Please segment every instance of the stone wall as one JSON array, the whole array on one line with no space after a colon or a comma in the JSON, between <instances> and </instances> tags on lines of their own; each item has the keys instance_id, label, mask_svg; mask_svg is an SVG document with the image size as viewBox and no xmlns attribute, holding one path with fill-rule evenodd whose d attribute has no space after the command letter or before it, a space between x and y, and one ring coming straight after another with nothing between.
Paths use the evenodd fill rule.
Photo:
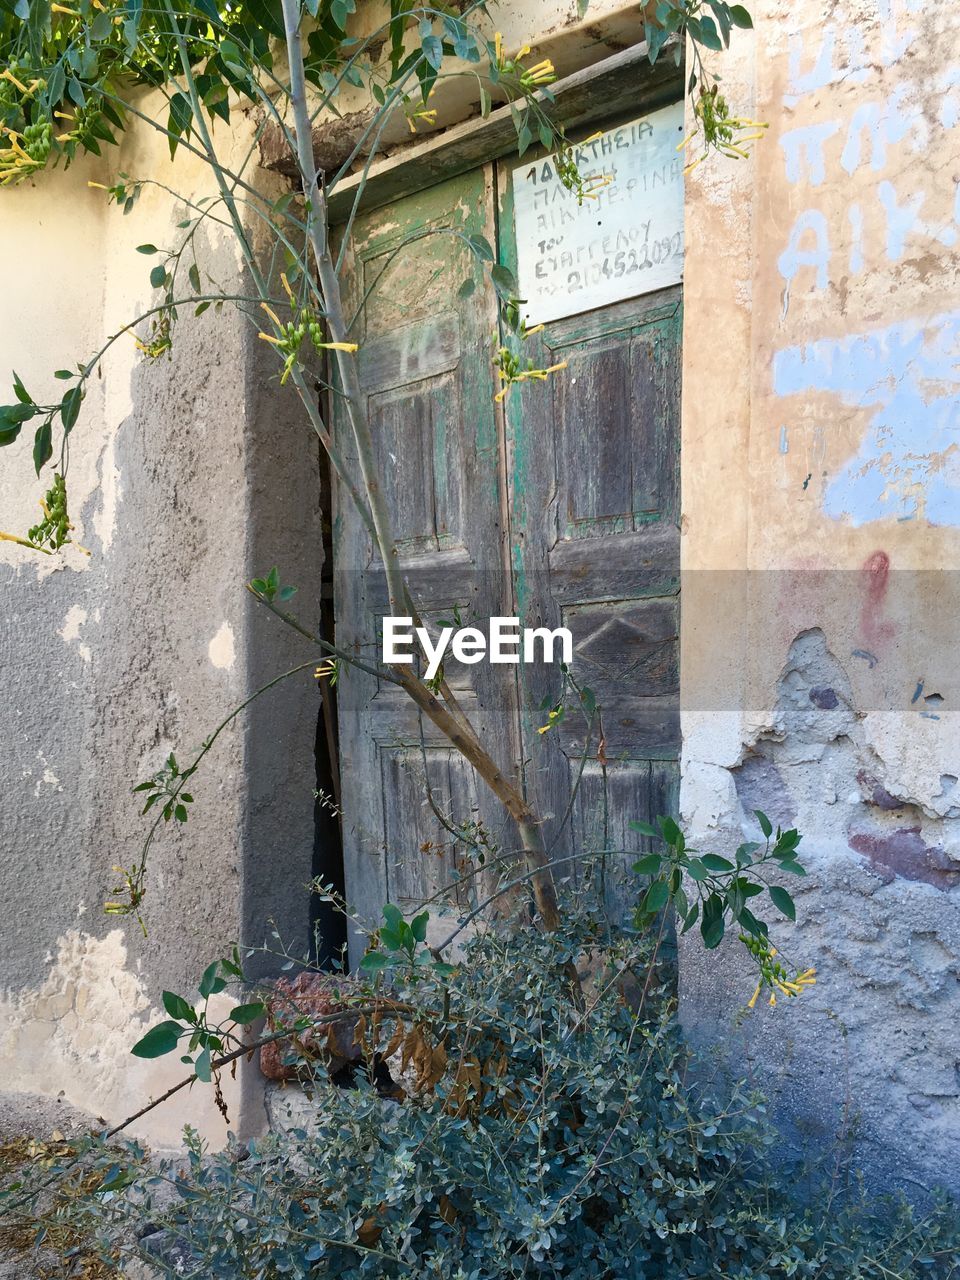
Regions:
<instances>
[{"instance_id":1,"label":"stone wall","mask_svg":"<svg viewBox=\"0 0 960 1280\"><path fill-rule=\"evenodd\" d=\"M960 31L953 7L891 0L824 5L766 4L759 7L755 45L741 44L725 68L724 89L738 111L770 125L752 160L706 163L688 178L684 381L683 814L693 840L718 850L759 834L753 809L801 830L810 876L795 889L800 927L780 930L789 958L818 967L818 986L800 999L741 1013L753 983L730 947L718 966L690 941L682 955L682 1000L685 1023L698 1038L723 1044L775 1091L797 1146L828 1153L841 1133L871 1175L921 1186L957 1181L956 1146L960 1136L960 793L960 692L955 655L960 613L960 372L960 255Z\"/></svg>"}]
</instances>

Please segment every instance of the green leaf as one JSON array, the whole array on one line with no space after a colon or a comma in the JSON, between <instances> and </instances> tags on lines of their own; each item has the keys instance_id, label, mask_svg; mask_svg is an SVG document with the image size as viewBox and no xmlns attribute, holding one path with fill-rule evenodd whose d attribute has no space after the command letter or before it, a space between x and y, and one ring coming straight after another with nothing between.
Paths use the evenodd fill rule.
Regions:
<instances>
[{"instance_id":1,"label":"green leaf","mask_svg":"<svg viewBox=\"0 0 960 1280\"><path fill-rule=\"evenodd\" d=\"M39 477L42 468L52 455L52 423L48 417L36 431L33 453L33 457L36 473Z\"/></svg>"},{"instance_id":2,"label":"green leaf","mask_svg":"<svg viewBox=\"0 0 960 1280\"><path fill-rule=\"evenodd\" d=\"M790 860L784 860L779 863L780 869L796 876L804 876L807 874L805 868L798 862Z\"/></svg>"},{"instance_id":3,"label":"green leaf","mask_svg":"<svg viewBox=\"0 0 960 1280\"><path fill-rule=\"evenodd\" d=\"M198 1056L194 1064L194 1070L197 1077L201 1082L209 1083L212 1077L211 1064L211 1056L209 1048L205 1048Z\"/></svg>"},{"instance_id":4,"label":"green leaf","mask_svg":"<svg viewBox=\"0 0 960 1280\"><path fill-rule=\"evenodd\" d=\"M390 958L381 952L368 952L362 959L359 966L361 970L368 972L373 972L381 970L388 967L391 963Z\"/></svg>"},{"instance_id":5,"label":"green leaf","mask_svg":"<svg viewBox=\"0 0 960 1280\"><path fill-rule=\"evenodd\" d=\"M502 296L511 298L516 296L518 285L512 272L505 266L500 263L491 268L491 279L498 293Z\"/></svg>"},{"instance_id":6,"label":"green leaf","mask_svg":"<svg viewBox=\"0 0 960 1280\"><path fill-rule=\"evenodd\" d=\"M669 896L669 887L666 880L660 879L651 884L644 897L642 907L644 913L652 914L658 911L667 903Z\"/></svg>"},{"instance_id":7,"label":"green leaf","mask_svg":"<svg viewBox=\"0 0 960 1280\"><path fill-rule=\"evenodd\" d=\"M82 384L78 384L66 392L60 404L60 414L64 432L68 435L77 421L84 393Z\"/></svg>"},{"instance_id":8,"label":"green leaf","mask_svg":"<svg viewBox=\"0 0 960 1280\"><path fill-rule=\"evenodd\" d=\"M198 265L192 262L188 272L188 278L192 288L198 293L202 290Z\"/></svg>"},{"instance_id":9,"label":"green leaf","mask_svg":"<svg viewBox=\"0 0 960 1280\"><path fill-rule=\"evenodd\" d=\"M689 931L697 921L700 913L700 903L695 903L688 914L681 930L681 936Z\"/></svg>"},{"instance_id":10,"label":"green leaf","mask_svg":"<svg viewBox=\"0 0 960 1280\"><path fill-rule=\"evenodd\" d=\"M153 288L160 288L165 284L167 276L165 265L157 264L151 270L149 279L150 283Z\"/></svg>"},{"instance_id":11,"label":"green leaf","mask_svg":"<svg viewBox=\"0 0 960 1280\"><path fill-rule=\"evenodd\" d=\"M205 970L201 978L198 989L201 996L205 999L223 988L226 984L217 977L219 965L219 961L213 961Z\"/></svg>"},{"instance_id":12,"label":"green leaf","mask_svg":"<svg viewBox=\"0 0 960 1280\"><path fill-rule=\"evenodd\" d=\"M263 1002L255 1002L235 1007L229 1014L230 1019L237 1024L245 1026L252 1023L265 1014L266 1008Z\"/></svg>"},{"instance_id":13,"label":"green leaf","mask_svg":"<svg viewBox=\"0 0 960 1280\"><path fill-rule=\"evenodd\" d=\"M386 927L382 927L379 932L380 940L388 951L398 951L402 949L404 945L404 931L409 928L402 921L400 926L397 930Z\"/></svg>"},{"instance_id":14,"label":"green leaf","mask_svg":"<svg viewBox=\"0 0 960 1280\"><path fill-rule=\"evenodd\" d=\"M475 282L473 278L467 278L460 285L457 292L457 296L462 299L468 298L474 293L476 286Z\"/></svg>"},{"instance_id":15,"label":"green leaf","mask_svg":"<svg viewBox=\"0 0 960 1280\"><path fill-rule=\"evenodd\" d=\"M416 941L422 943L425 941L429 919L429 912L426 911L413 918L410 924L411 930Z\"/></svg>"},{"instance_id":16,"label":"green leaf","mask_svg":"<svg viewBox=\"0 0 960 1280\"><path fill-rule=\"evenodd\" d=\"M14 405L0 406L0 442L9 443L18 435L22 424L40 412L38 406L19 403ZM9 432L13 432L9 440L2 440L2 436Z\"/></svg>"},{"instance_id":17,"label":"green leaf","mask_svg":"<svg viewBox=\"0 0 960 1280\"><path fill-rule=\"evenodd\" d=\"M771 837L773 830L772 824L765 814L759 810L755 810L754 812L764 837L768 839Z\"/></svg>"},{"instance_id":18,"label":"green leaf","mask_svg":"<svg viewBox=\"0 0 960 1280\"><path fill-rule=\"evenodd\" d=\"M734 26L743 29L753 29L753 24L751 16L745 7L736 3L730 7L729 13Z\"/></svg>"},{"instance_id":19,"label":"green leaf","mask_svg":"<svg viewBox=\"0 0 960 1280\"><path fill-rule=\"evenodd\" d=\"M14 392L19 402L25 405L33 405L33 399L26 390L15 370L13 374L14 384Z\"/></svg>"},{"instance_id":20,"label":"green leaf","mask_svg":"<svg viewBox=\"0 0 960 1280\"><path fill-rule=\"evenodd\" d=\"M136 252L146 255L151 255L155 254L159 251L156 246L150 243L137 246Z\"/></svg>"},{"instance_id":21,"label":"green leaf","mask_svg":"<svg viewBox=\"0 0 960 1280\"><path fill-rule=\"evenodd\" d=\"M741 907L737 914L738 921L753 937L765 938L769 932L766 924L755 917L750 910L745 907Z\"/></svg>"},{"instance_id":22,"label":"green leaf","mask_svg":"<svg viewBox=\"0 0 960 1280\"><path fill-rule=\"evenodd\" d=\"M175 1022L168 1021L159 1024L153 1028L133 1046L131 1053L138 1057L150 1059L162 1056L176 1049L179 1039L184 1030Z\"/></svg>"},{"instance_id":23,"label":"green leaf","mask_svg":"<svg viewBox=\"0 0 960 1280\"><path fill-rule=\"evenodd\" d=\"M162 994L162 1001L165 1009L173 1019L183 1022L193 1022L195 1018L195 1012L193 1008L185 999L173 992L165 991Z\"/></svg>"},{"instance_id":24,"label":"green leaf","mask_svg":"<svg viewBox=\"0 0 960 1280\"><path fill-rule=\"evenodd\" d=\"M723 939L725 928L725 924L723 916L712 917L708 918L705 913L700 925L703 942L707 949L715 949Z\"/></svg>"},{"instance_id":25,"label":"green leaf","mask_svg":"<svg viewBox=\"0 0 960 1280\"><path fill-rule=\"evenodd\" d=\"M704 854L700 860L707 869L713 872L722 872L735 870L734 864L721 856L713 854Z\"/></svg>"},{"instance_id":26,"label":"green leaf","mask_svg":"<svg viewBox=\"0 0 960 1280\"><path fill-rule=\"evenodd\" d=\"M100 12L95 17L89 27L89 35L91 40L99 42L107 39L112 32L113 28L113 14L110 12Z\"/></svg>"},{"instance_id":27,"label":"green leaf","mask_svg":"<svg viewBox=\"0 0 960 1280\"><path fill-rule=\"evenodd\" d=\"M690 908L689 902L682 886L679 885L671 889L671 899L674 907L677 912L680 919L685 920Z\"/></svg>"},{"instance_id":28,"label":"green leaf","mask_svg":"<svg viewBox=\"0 0 960 1280\"><path fill-rule=\"evenodd\" d=\"M795 904L790 894L783 888L779 886L771 886L769 890L770 897L776 907L786 916L792 921L796 921L796 909Z\"/></svg>"},{"instance_id":29,"label":"green leaf","mask_svg":"<svg viewBox=\"0 0 960 1280\"><path fill-rule=\"evenodd\" d=\"M396 932L404 922L402 913L396 905L392 903L386 903L383 908L382 914L385 922L389 930Z\"/></svg>"},{"instance_id":30,"label":"green leaf","mask_svg":"<svg viewBox=\"0 0 960 1280\"><path fill-rule=\"evenodd\" d=\"M439 71L443 61L443 47L442 42L438 36L429 36L422 42L422 49L428 63L435 71Z\"/></svg>"},{"instance_id":31,"label":"green leaf","mask_svg":"<svg viewBox=\"0 0 960 1280\"><path fill-rule=\"evenodd\" d=\"M653 853L643 857L633 864L632 869L635 872L642 875L653 875L658 873L661 867L662 859L661 855Z\"/></svg>"},{"instance_id":32,"label":"green leaf","mask_svg":"<svg viewBox=\"0 0 960 1280\"><path fill-rule=\"evenodd\" d=\"M175 154L179 139L183 135L189 136L193 119L193 109L189 98L183 92L178 92L171 97L168 124L170 154L172 159Z\"/></svg>"},{"instance_id":33,"label":"green leaf","mask_svg":"<svg viewBox=\"0 0 960 1280\"><path fill-rule=\"evenodd\" d=\"M74 377L76 375L69 370L65 370L61 369L54 372L54 377L60 380L68 380Z\"/></svg>"},{"instance_id":34,"label":"green leaf","mask_svg":"<svg viewBox=\"0 0 960 1280\"><path fill-rule=\"evenodd\" d=\"M467 237L467 243L470 245L477 257L484 261L493 262L495 256L489 241L483 236L478 234Z\"/></svg>"},{"instance_id":35,"label":"green leaf","mask_svg":"<svg viewBox=\"0 0 960 1280\"><path fill-rule=\"evenodd\" d=\"M676 822L670 817L661 817L659 821L664 840L671 846L676 846L682 851L684 847L684 841L682 833Z\"/></svg>"},{"instance_id":36,"label":"green leaf","mask_svg":"<svg viewBox=\"0 0 960 1280\"><path fill-rule=\"evenodd\" d=\"M780 835L773 852L775 857L785 856L793 853L798 845L802 837L796 829L790 829Z\"/></svg>"},{"instance_id":37,"label":"green leaf","mask_svg":"<svg viewBox=\"0 0 960 1280\"><path fill-rule=\"evenodd\" d=\"M711 893L703 905L700 929L704 944L709 950L718 946L724 935L725 925L723 900L715 893Z\"/></svg>"},{"instance_id":38,"label":"green leaf","mask_svg":"<svg viewBox=\"0 0 960 1280\"><path fill-rule=\"evenodd\" d=\"M763 846L755 842L746 842L738 847L735 855L738 868L752 863L752 855Z\"/></svg>"},{"instance_id":39,"label":"green leaf","mask_svg":"<svg viewBox=\"0 0 960 1280\"><path fill-rule=\"evenodd\" d=\"M633 820L628 823L629 829L631 830L658 841L662 841L663 837L661 832L650 824L640 821Z\"/></svg>"},{"instance_id":40,"label":"green leaf","mask_svg":"<svg viewBox=\"0 0 960 1280\"><path fill-rule=\"evenodd\" d=\"M709 878L709 871L702 860L698 858L691 858L687 865L687 871L691 878L697 882L701 882Z\"/></svg>"}]
</instances>

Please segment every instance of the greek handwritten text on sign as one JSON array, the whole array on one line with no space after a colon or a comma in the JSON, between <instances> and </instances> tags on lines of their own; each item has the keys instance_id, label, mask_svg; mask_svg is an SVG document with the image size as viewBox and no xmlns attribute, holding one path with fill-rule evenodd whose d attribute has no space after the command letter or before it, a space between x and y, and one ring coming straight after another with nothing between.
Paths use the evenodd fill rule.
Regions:
<instances>
[{"instance_id":1,"label":"greek handwritten text on sign","mask_svg":"<svg viewBox=\"0 0 960 1280\"><path fill-rule=\"evenodd\" d=\"M520 166L512 171L520 296L526 300L525 317L528 324L547 322L660 289L681 281L683 260L683 155L676 149L683 136L683 107L679 103L599 135L596 139L573 149L580 174L613 179L578 206L576 196L559 181L553 155Z\"/></svg>"}]
</instances>

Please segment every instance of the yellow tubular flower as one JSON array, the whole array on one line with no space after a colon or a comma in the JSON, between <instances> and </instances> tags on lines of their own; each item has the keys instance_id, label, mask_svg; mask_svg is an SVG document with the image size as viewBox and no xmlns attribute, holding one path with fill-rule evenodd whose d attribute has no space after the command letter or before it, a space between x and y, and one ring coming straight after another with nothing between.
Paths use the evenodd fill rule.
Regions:
<instances>
[{"instance_id":1,"label":"yellow tubular flower","mask_svg":"<svg viewBox=\"0 0 960 1280\"><path fill-rule=\"evenodd\" d=\"M47 555L51 554L49 550L45 548L37 546L33 543L15 535L10 534L0 531L0 541L8 541L25 547L29 549L40 551Z\"/></svg>"},{"instance_id":2,"label":"yellow tubular flower","mask_svg":"<svg viewBox=\"0 0 960 1280\"><path fill-rule=\"evenodd\" d=\"M261 302L261 307L270 318L277 326L277 327L282 329L283 327L281 322L271 307L265 302Z\"/></svg>"},{"instance_id":3,"label":"yellow tubular flower","mask_svg":"<svg viewBox=\"0 0 960 1280\"><path fill-rule=\"evenodd\" d=\"M258 335L259 338L272 344L280 346L283 345L281 340L273 336L260 331Z\"/></svg>"},{"instance_id":4,"label":"yellow tubular flower","mask_svg":"<svg viewBox=\"0 0 960 1280\"><path fill-rule=\"evenodd\" d=\"M752 996L747 1005L747 1009L754 1009L760 994L762 984L758 983L756 988Z\"/></svg>"},{"instance_id":5,"label":"yellow tubular flower","mask_svg":"<svg viewBox=\"0 0 960 1280\"><path fill-rule=\"evenodd\" d=\"M28 90L13 74L9 69L5 69L0 75L0 79L6 79L16 87L22 94L27 94Z\"/></svg>"},{"instance_id":6,"label":"yellow tubular flower","mask_svg":"<svg viewBox=\"0 0 960 1280\"><path fill-rule=\"evenodd\" d=\"M54 3L51 6L51 12L63 14L69 16L78 17L82 16L77 11L61 5Z\"/></svg>"},{"instance_id":7,"label":"yellow tubular flower","mask_svg":"<svg viewBox=\"0 0 960 1280\"><path fill-rule=\"evenodd\" d=\"M359 345L355 343L337 342L330 342L317 344L320 348L328 350L341 351L349 353L354 353L359 350Z\"/></svg>"},{"instance_id":8,"label":"yellow tubular flower","mask_svg":"<svg viewBox=\"0 0 960 1280\"><path fill-rule=\"evenodd\" d=\"M494 35L495 55L495 61L498 66L502 63L502 35L498 30Z\"/></svg>"}]
</instances>

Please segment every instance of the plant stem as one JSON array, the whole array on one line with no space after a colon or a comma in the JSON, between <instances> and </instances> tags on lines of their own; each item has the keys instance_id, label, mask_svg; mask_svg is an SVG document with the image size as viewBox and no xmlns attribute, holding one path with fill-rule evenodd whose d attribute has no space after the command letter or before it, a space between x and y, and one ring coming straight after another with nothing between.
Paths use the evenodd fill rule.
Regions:
<instances>
[{"instance_id":1,"label":"plant stem","mask_svg":"<svg viewBox=\"0 0 960 1280\"><path fill-rule=\"evenodd\" d=\"M398 667L399 682L418 707L470 763L517 823L526 860L531 872L534 895L543 926L552 932L561 924L557 896L539 822L515 782L509 780L482 746L463 713L444 706L416 676ZM299 0L282 0L290 79L290 97L299 168L306 205L307 238L313 252L330 338L333 342L345 342L347 334L339 279L330 253L325 196L321 190L314 153L301 43ZM355 359L349 353L338 351L336 357L345 399L347 414L357 451L361 475L372 519L374 539L384 567L391 610L399 616L410 597L400 569L387 503L377 471L374 448Z\"/></svg>"}]
</instances>

